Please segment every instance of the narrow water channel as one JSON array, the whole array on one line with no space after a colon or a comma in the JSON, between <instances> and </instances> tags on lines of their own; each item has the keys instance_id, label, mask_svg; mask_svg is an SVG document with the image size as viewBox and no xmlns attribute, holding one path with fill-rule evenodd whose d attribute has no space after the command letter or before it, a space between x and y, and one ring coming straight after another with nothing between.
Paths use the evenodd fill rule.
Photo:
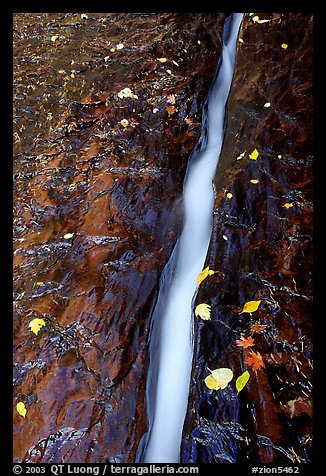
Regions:
<instances>
[{"instance_id":1,"label":"narrow water channel","mask_svg":"<svg viewBox=\"0 0 326 476\"><path fill-rule=\"evenodd\" d=\"M147 400L149 431L142 441L139 452L144 454L138 458L147 463L178 463L180 456L180 444L188 397L190 376L192 361L192 335L193 329L192 314L192 305L197 289L197 277L204 265L210 239L212 224L212 213L214 198L212 184L223 140L225 125L225 108L232 81L238 33L243 14L235 13L227 18L224 29L222 51L216 74L203 112L202 131L200 139L190 158L184 184L183 198L184 214L184 224L182 233L162 274L158 299L153 315L150 339L150 365L147 386Z\"/></svg>"}]
</instances>

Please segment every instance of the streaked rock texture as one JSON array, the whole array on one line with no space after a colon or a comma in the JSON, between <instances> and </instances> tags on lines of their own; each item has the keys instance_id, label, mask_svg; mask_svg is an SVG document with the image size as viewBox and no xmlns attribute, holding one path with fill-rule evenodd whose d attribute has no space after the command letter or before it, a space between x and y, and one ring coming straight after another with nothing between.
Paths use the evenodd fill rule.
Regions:
<instances>
[{"instance_id":1,"label":"streaked rock texture","mask_svg":"<svg viewBox=\"0 0 326 476\"><path fill-rule=\"evenodd\" d=\"M185 424L182 451L182 462L213 462L226 463L241 462L280 463L285 464L311 461L312 426L312 145L312 15L302 13L256 13L246 14L240 31L234 80L229 99L226 136L215 179L216 196L212 237L206 264L217 272L201 284L195 304L206 303L212 306L212 321L196 320L193 367L188 411ZM211 368L230 367L234 373L234 379L225 390L210 391L203 382ZM251 351L235 345L241 335L254 338L253 351L261 355L265 367L255 371L244 362ZM247 367L251 374L248 384L237 396L235 380ZM251 314L241 313L244 303L251 300L262 300L259 309ZM256 160L248 158L255 148L260 153ZM255 16L270 21L257 24Z\"/></svg>"},{"instance_id":2,"label":"streaked rock texture","mask_svg":"<svg viewBox=\"0 0 326 476\"><path fill-rule=\"evenodd\" d=\"M146 430L144 399L147 371L147 339L152 307L155 300L159 276L179 234L182 217L180 197L185 169L189 155L199 137L202 107L214 75L221 45L221 37L225 13L205 13L115 14L23 13L14 16L14 311L14 462L133 462L140 437ZM35 317L44 319L46 324L36 336L27 325ZM16 405L21 400L28 411L25 419L16 412Z\"/></svg>"}]
</instances>

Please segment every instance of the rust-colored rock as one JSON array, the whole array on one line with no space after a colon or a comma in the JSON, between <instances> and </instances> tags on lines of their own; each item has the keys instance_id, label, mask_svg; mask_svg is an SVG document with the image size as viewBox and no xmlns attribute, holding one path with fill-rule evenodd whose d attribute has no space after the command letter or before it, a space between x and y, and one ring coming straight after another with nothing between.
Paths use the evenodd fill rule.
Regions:
<instances>
[{"instance_id":1,"label":"rust-colored rock","mask_svg":"<svg viewBox=\"0 0 326 476\"><path fill-rule=\"evenodd\" d=\"M312 423L312 148L312 15L302 13L254 13L258 18L270 20L261 24L254 21L252 15L246 14L240 31L234 79L229 99L226 136L215 178L216 195L213 231L206 265L217 272L201 284L196 303L206 303L212 306L212 321L196 320L194 358L188 412L185 421L182 462L247 462L288 464L311 462ZM228 367L234 371L234 379L225 390L211 391L203 384L209 368ZM255 345L252 350L261 354L265 367L254 372L244 361L250 350L235 345L241 335L253 337ZM248 384L237 396L234 380L248 367L251 374ZM244 303L251 300L262 300L259 309L251 314L241 314ZM256 160L248 157L255 149L260 153Z\"/></svg>"},{"instance_id":2,"label":"rust-colored rock","mask_svg":"<svg viewBox=\"0 0 326 476\"><path fill-rule=\"evenodd\" d=\"M14 406L21 400L28 410L25 420L14 409L14 462L133 462L141 435L146 431L146 415L144 401L147 371L147 335L159 277L178 236L181 220L180 197L185 169L189 155L199 136L202 106L213 78L220 51L224 14L174 13L148 14L93 14L23 14L14 15L14 146L14 237L15 241L14 272L15 309L14 314ZM33 317L41 317L47 322L36 337L27 326Z\"/></svg>"}]
</instances>

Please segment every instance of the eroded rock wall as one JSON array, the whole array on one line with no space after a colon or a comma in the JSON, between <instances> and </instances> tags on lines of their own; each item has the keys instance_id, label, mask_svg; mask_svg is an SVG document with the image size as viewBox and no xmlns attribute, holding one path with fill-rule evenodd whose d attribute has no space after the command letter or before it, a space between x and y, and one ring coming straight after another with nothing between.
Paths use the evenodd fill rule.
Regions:
<instances>
[{"instance_id":1,"label":"eroded rock wall","mask_svg":"<svg viewBox=\"0 0 326 476\"><path fill-rule=\"evenodd\" d=\"M168 259L180 231L182 212L180 198L186 163L200 133L201 110L213 78L220 51L225 13L175 13L141 14L132 13L36 14L19 13L14 16L14 371L14 460L28 462L133 462L140 437L146 430L145 392L147 372L147 336L160 273ZM45 324L36 336L28 326L34 318L43 319ZM25 419L16 412L17 402L23 402L27 411Z\"/></svg>"},{"instance_id":2,"label":"eroded rock wall","mask_svg":"<svg viewBox=\"0 0 326 476\"><path fill-rule=\"evenodd\" d=\"M215 179L215 201L212 236L206 265L217 272L201 284L195 304L206 303L212 307L212 320L206 321L196 318L195 326L193 367L188 412L186 417L182 450L182 462L228 462L292 463L311 462L312 426L312 201L313 197L312 154L312 38L313 26L312 15L304 13L256 13L245 15L239 36L234 79L228 103L226 135ZM203 382L210 370L222 367L232 368L235 377L225 390L209 390ZM251 377L245 388L237 395L235 381L248 368ZM241 313L245 302L261 299L258 310L252 313ZM251 351L260 356L262 363L253 368ZM244 339L255 344L246 348L238 344Z\"/></svg>"}]
</instances>

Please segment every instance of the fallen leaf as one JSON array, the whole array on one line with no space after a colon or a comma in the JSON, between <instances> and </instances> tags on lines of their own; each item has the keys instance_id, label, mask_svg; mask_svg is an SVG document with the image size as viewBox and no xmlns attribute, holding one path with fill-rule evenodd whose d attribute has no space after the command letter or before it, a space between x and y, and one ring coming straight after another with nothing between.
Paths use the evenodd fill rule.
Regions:
<instances>
[{"instance_id":1,"label":"fallen leaf","mask_svg":"<svg viewBox=\"0 0 326 476\"><path fill-rule=\"evenodd\" d=\"M198 316L204 320L210 320L211 318L211 306L204 303L197 305L195 309L195 316L198 317Z\"/></svg>"},{"instance_id":2,"label":"fallen leaf","mask_svg":"<svg viewBox=\"0 0 326 476\"><path fill-rule=\"evenodd\" d=\"M133 93L130 88L126 87L117 93L117 94L120 99L127 98L138 99L138 96Z\"/></svg>"},{"instance_id":3,"label":"fallen leaf","mask_svg":"<svg viewBox=\"0 0 326 476\"><path fill-rule=\"evenodd\" d=\"M175 104L176 100L175 99L175 95L173 94L169 95L167 97L167 102L171 104Z\"/></svg>"},{"instance_id":4,"label":"fallen leaf","mask_svg":"<svg viewBox=\"0 0 326 476\"><path fill-rule=\"evenodd\" d=\"M283 49L287 49L288 47L288 45L284 43L282 43L281 46Z\"/></svg>"},{"instance_id":5,"label":"fallen leaf","mask_svg":"<svg viewBox=\"0 0 326 476\"><path fill-rule=\"evenodd\" d=\"M42 327L46 325L44 319L40 318L35 318L29 323L28 327L30 327L32 331L33 332L37 335L39 331Z\"/></svg>"},{"instance_id":6,"label":"fallen leaf","mask_svg":"<svg viewBox=\"0 0 326 476\"><path fill-rule=\"evenodd\" d=\"M173 61L171 62L177 66L179 66L179 65L175 60L171 60Z\"/></svg>"},{"instance_id":7,"label":"fallen leaf","mask_svg":"<svg viewBox=\"0 0 326 476\"><path fill-rule=\"evenodd\" d=\"M166 72L171 75L172 75L172 71L169 69L167 69Z\"/></svg>"},{"instance_id":8,"label":"fallen leaf","mask_svg":"<svg viewBox=\"0 0 326 476\"><path fill-rule=\"evenodd\" d=\"M239 160L243 158L245 154L245 152L242 153L238 156L236 160Z\"/></svg>"},{"instance_id":9,"label":"fallen leaf","mask_svg":"<svg viewBox=\"0 0 326 476\"><path fill-rule=\"evenodd\" d=\"M26 416L27 411L24 403L22 402L18 402L16 406L17 412L22 416L25 418Z\"/></svg>"},{"instance_id":10,"label":"fallen leaf","mask_svg":"<svg viewBox=\"0 0 326 476\"><path fill-rule=\"evenodd\" d=\"M105 57L104 58L105 63L106 62L109 61L110 57L111 56L107 56Z\"/></svg>"},{"instance_id":11,"label":"fallen leaf","mask_svg":"<svg viewBox=\"0 0 326 476\"><path fill-rule=\"evenodd\" d=\"M110 50L110 52L115 52L115 48L113 46Z\"/></svg>"},{"instance_id":12,"label":"fallen leaf","mask_svg":"<svg viewBox=\"0 0 326 476\"><path fill-rule=\"evenodd\" d=\"M252 332L256 332L258 333L263 332L266 328L267 327L266 325L262 325L258 323L251 323L250 325L250 329Z\"/></svg>"},{"instance_id":13,"label":"fallen leaf","mask_svg":"<svg viewBox=\"0 0 326 476\"><path fill-rule=\"evenodd\" d=\"M278 158L281 159L282 157L281 153L279 156L278 154Z\"/></svg>"},{"instance_id":14,"label":"fallen leaf","mask_svg":"<svg viewBox=\"0 0 326 476\"><path fill-rule=\"evenodd\" d=\"M171 106L167 106L166 108L166 112L167 111L169 115L173 115L176 111L176 107L172 105Z\"/></svg>"},{"instance_id":15,"label":"fallen leaf","mask_svg":"<svg viewBox=\"0 0 326 476\"><path fill-rule=\"evenodd\" d=\"M250 335L247 339L245 336L241 335L240 338L240 340L236 340L236 345L245 349L251 347L251 346L255 346L253 338Z\"/></svg>"},{"instance_id":16,"label":"fallen leaf","mask_svg":"<svg viewBox=\"0 0 326 476\"><path fill-rule=\"evenodd\" d=\"M253 22L257 22L259 20L259 16L254 16L252 19Z\"/></svg>"},{"instance_id":17,"label":"fallen leaf","mask_svg":"<svg viewBox=\"0 0 326 476\"><path fill-rule=\"evenodd\" d=\"M231 199L233 196L233 194L229 192L226 194L226 198L229 199Z\"/></svg>"},{"instance_id":18,"label":"fallen leaf","mask_svg":"<svg viewBox=\"0 0 326 476\"><path fill-rule=\"evenodd\" d=\"M263 367L265 367L265 365L259 352L255 353L255 352L251 350L250 352L251 352L249 356L245 359L245 363L250 366L253 370L258 370Z\"/></svg>"},{"instance_id":19,"label":"fallen leaf","mask_svg":"<svg viewBox=\"0 0 326 476\"><path fill-rule=\"evenodd\" d=\"M44 282L42 281L38 282L37 283L38 286L43 286L44 284Z\"/></svg>"},{"instance_id":20,"label":"fallen leaf","mask_svg":"<svg viewBox=\"0 0 326 476\"><path fill-rule=\"evenodd\" d=\"M81 13L81 19L88 19L88 18L87 14L83 13L82 15Z\"/></svg>"},{"instance_id":21,"label":"fallen leaf","mask_svg":"<svg viewBox=\"0 0 326 476\"><path fill-rule=\"evenodd\" d=\"M261 300L256 300L252 301L249 301L245 303L243 309L241 313L250 313L255 312L258 308L261 302Z\"/></svg>"},{"instance_id":22,"label":"fallen leaf","mask_svg":"<svg viewBox=\"0 0 326 476\"><path fill-rule=\"evenodd\" d=\"M244 40L241 38L239 38L239 42L242 43L244 43Z\"/></svg>"},{"instance_id":23,"label":"fallen leaf","mask_svg":"<svg viewBox=\"0 0 326 476\"><path fill-rule=\"evenodd\" d=\"M204 270L199 273L197 280L198 286L199 286L204 279L206 279L207 276L212 275L216 272L214 271L209 269L209 266L204 269Z\"/></svg>"},{"instance_id":24,"label":"fallen leaf","mask_svg":"<svg viewBox=\"0 0 326 476\"><path fill-rule=\"evenodd\" d=\"M222 235L222 237L226 242L228 239L226 235Z\"/></svg>"},{"instance_id":25,"label":"fallen leaf","mask_svg":"<svg viewBox=\"0 0 326 476\"><path fill-rule=\"evenodd\" d=\"M153 111L154 114L158 112L160 110L158 108L154 108Z\"/></svg>"},{"instance_id":26,"label":"fallen leaf","mask_svg":"<svg viewBox=\"0 0 326 476\"><path fill-rule=\"evenodd\" d=\"M214 378L211 374L207 376L204 381L206 385L209 389L218 390L221 388L220 383L216 380Z\"/></svg>"},{"instance_id":27,"label":"fallen leaf","mask_svg":"<svg viewBox=\"0 0 326 476\"><path fill-rule=\"evenodd\" d=\"M73 73L72 71L70 76L72 79L76 77L75 76L74 71Z\"/></svg>"},{"instance_id":28,"label":"fallen leaf","mask_svg":"<svg viewBox=\"0 0 326 476\"><path fill-rule=\"evenodd\" d=\"M246 370L243 374L238 377L236 381L236 388L238 393L243 389L249 380L250 376L250 374L248 370Z\"/></svg>"},{"instance_id":29,"label":"fallen leaf","mask_svg":"<svg viewBox=\"0 0 326 476\"><path fill-rule=\"evenodd\" d=\"M216 381L218 382L221 389L224 389L233 378L233 373L231 369L227 368L219 368L211 371L210 369L211 374Z\"/></svg>"},{"instance_id":30,"label":"fallen leaf","mask_svg":"<svg viewBox=\"0 0 326 476\"><path fill-rule=\"evenodd\" d=\"M68 233L64 235L64 239L69 239L73 237L74 235L74 233Z\"/></svg>"},{"instance_id":31,"label":"fallen leaf","mask_svg":"<svg viewBox=\"0 0 326 476\"><path fill-rule=\"evenodd\" d=\"M259 154L258 150L256 149L254 149L252 153L249 156L250 159L255 160L258 158Z\"/></svg>"},{"instance_id":32,"label":"fallen leaf","mask_svg":"<svg viewBox=\"0 0 326 476\"><path fill-rule=\"evenodd\" d=\"M51 41L54 42L60 37L58 35L54 35L51 37Z\"/></svg>"},{"instance_id":33,"label":"fallen leaf","mask_svg":"<svg viewBox=\"0 0 326 476\"><path fill-rule=\"evenodd\" d=\"M286 203L282 206L284 207L288 209L288 208L293 207L293 203Z\"/></svg>"},{"instance_id":34,"label":"fallen leaf","mask_svg":"<svg viewBox=\"0 0 326 476\"><path fill-rule=\"evenodd\" d=\"M255 184L259 183L259 180L255 179L250 180L250 182L254 184Z\"/></svg>"},{"instance_id":35,"label":"fallen leaf","mask_svg":"<svg viewBox=\"0 0 326 476\"><path fill-rule=\"evenodd\" d=\"M263 107L266 108L268 108L272 105L270 104L272 103L269 102L265 103Z\"/></svg>"},{"instance_id":36,"label":"fallen leaf","mask_svg":"<svg viewBox=\"0 0 326 476\"><path fill-rule=\"evenodd\" d=\"M163 57L164 58L157 58L159 62L164 63L167 61L167 58Z\"/></svg>"},{"instance_id":37,"label":"fallen leaf","mask_svg":"<svg viewBox=\"0 0 326 476\"><path fill-rule=\"evenodd\" d=\"M116 46L117 51L118 50L120 50L124 48L124 44L120 43Z\"/></svg>"},{"instance_id":38,"label":"fallen leaf","mask_svg":"<svg viewBox=\"0 0 326 476\"><path fill-rule=\"evenodd\" d=\"M126 128L127 126L128 128L129 122L127 119L122 119L121 121L120 119L120 124L124 127Z\"/></svg>"}]
</instances>

